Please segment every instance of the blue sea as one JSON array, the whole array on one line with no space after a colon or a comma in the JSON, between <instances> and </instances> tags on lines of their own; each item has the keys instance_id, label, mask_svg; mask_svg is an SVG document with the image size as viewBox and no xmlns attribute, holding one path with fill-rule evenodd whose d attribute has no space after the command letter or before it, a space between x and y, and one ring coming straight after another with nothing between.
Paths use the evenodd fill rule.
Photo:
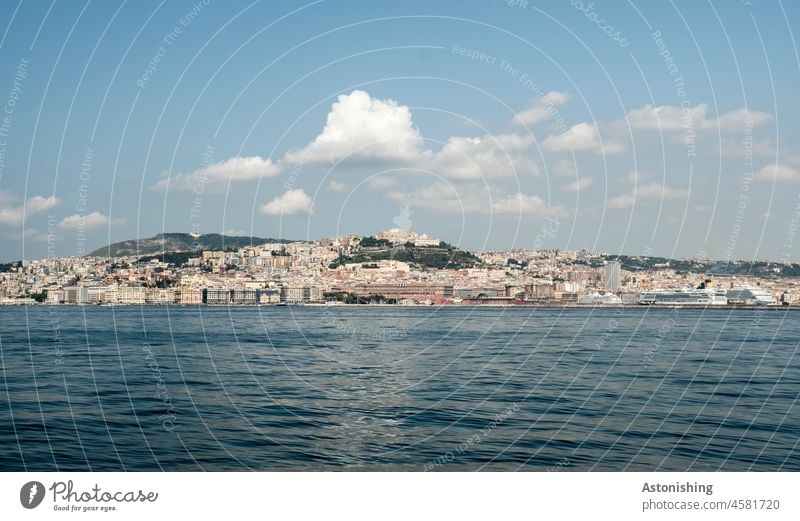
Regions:
<instances>
[{"instance_id":1,"label":"blue sea","mask_svg":"<svg viewBox=\"0 0 800 521\"><path fill-rule=\"evenodd\" d=\"M37 307L0 308L0 467L3 471L384 470L421 471L800 471L800 314L790 311L623 308L602 309L379 307Z\"/></svg>"}]
</instances>

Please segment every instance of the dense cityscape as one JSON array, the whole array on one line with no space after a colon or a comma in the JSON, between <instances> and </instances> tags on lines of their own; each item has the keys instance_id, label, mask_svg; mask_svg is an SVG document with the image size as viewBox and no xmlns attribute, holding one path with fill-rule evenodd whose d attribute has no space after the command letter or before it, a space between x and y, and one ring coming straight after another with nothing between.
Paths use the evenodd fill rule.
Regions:
<instances>
[{"instance_id":1,"label":"dense cityscape","mask_svg":"<svg viewBox=\"0 0 800 521\"><path fill-rule=\"evenodd\" d=\"M433 237L394 227L369 237L349 236L308 241L277 240L261 243L248 237L245 245L230 241L215 248L203 247L203 236L195 234L164 234L148 240L149 252L142 241L121 242L84 257L70 256L12 262L0 265L0 303L7 305L63 304L84 305L281 305L294 304L443 305L659 305L800 306L800 279L797 264L765 263L721 263L702 258L674 260L647 257L629 257L585 251L526 250L466 252ZM192 247L173 251L169 236L181 236L192 242Z\"/></svg>"}]
</instances>

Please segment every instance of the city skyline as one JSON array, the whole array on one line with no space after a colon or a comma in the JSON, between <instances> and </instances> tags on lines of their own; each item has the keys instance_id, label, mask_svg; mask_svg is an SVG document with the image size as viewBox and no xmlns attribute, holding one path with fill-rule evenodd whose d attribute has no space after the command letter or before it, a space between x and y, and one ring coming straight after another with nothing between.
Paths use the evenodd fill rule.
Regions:
<instances>
[{"instance_id":1,"label":"city skyline","mask_svg":"<svg viewBox=\"0 0 800 521\"><path fill-rule=\"evenodd\" d=\"M391 228L367 237L352 236L306 241L236 238L190 234L169 234L139 241L117 243L85 257L54 257L0 265L0 305L70 304L113 305L279 305L297 304L332 305L345 304L538 306L621 306L625 305L764 306L797 310L800 264L775 266L763 262L721 266L709 260L670 260L615 256L595 252L554 250L470 253L458 250L441 239L402 228Z\"/></svg>"},{"instance_id":2,"label":"city skyline","mask_svg":"<svg viewBox=\"0 0 800 521\"><path fill-rule=\"evenodd\" d=\"M220 236L220 240L237 239L237 241L226 245L224 249L235 249L240 247L240 239L247 239L252 246L260 246L278 240L285 244L314 242L352 238L373 238L390 231L397 230L409 232L422 237L427 241L432 241L426 232L399 228L389 228L365 234L349 233L333 236L297 239L289 237L260 237L248 235L223 234L212 232L207 234L184 231L171 231L161 232L151 237L130 238L103 245L90 251L85 248L82 254L71 254L57 255L56 236L51 236L49 249L42 257L16 258L0 258L0 263L11 264L22 261L39 261L48 259L91 257L129 257L133 255L112 255L102 254L94 255L97 251L104 250L115 245L148 241L166 236L184 235L194 237ZM707 255L664 257L651 252L627 253L610 252L598 249L594 250L584 247L567 248L549 247L527 247L521 246L509 249L499 249L487 248L480 250L456 247L464 251L475 253L492 253L539 252L543 253L552 252L578 253L583 252L595 255L616 255L634 258L663 258L669 260L690 260L712 264L727 263L748 263L753 262L795 265L800 263L782 259L766 258L742 259L724 259L711 257ZM198 251L223 251L222 247L205 247L201 245L195 245L191 247L176 248L166 247L158 250L164 253ZM450 244L446 236L434 240ZM152 255L150 250L142 251L141 256ZM550 232L540 231L541 236L546 237Z\"/></svg>"},{"instance_id":3,"label":"city skyline","mask_svg":"<svg viewBox=\"0 0 800 521\"><path fill-rule=\"evenodd\" d=\"M798 8L793 5L702 7L683 17L686 2L670 6L592 5L573 2L540 8L526 2L410 3L393 6L360 5L353 18L337 2L246 4L198 1L164 5L7 5L1 8L9 21L1 42L5 117L1 126L0 237L3 261L47 257L48 235L54 236L58 256L85 254L105 244L179 230L304 240L348 234L366 235L401 222L467 250L560 249L675 258L800 260L793 238L800 218L798 122L780 115L797 113L798 58L788 22ZM736 30L727 47L710 45ZM235 20L238 30L233 33L224 21Z\"/></svg>"}]
</instances>

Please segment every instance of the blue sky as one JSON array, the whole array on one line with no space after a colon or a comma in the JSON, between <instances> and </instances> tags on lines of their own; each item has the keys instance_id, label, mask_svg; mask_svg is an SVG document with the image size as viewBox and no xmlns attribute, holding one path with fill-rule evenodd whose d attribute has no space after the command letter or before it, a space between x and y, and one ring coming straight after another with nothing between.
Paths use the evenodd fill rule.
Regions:
<instances>
[{"instance_id":1,"label":"blue sky","mask_svg":"<svg viewBox=\"0 0 800 521\"><path fill-rule=\"evenodd\" d=\"M110 242L175 230L305 239L348 234L369 234L399 223L470 249L585 248L613 253L800 261L800 245L794 247L795 207L800 201L799 103L800 69L796 43L800 6L791 2L643 2L423 1L387 2L326 1L42 2L29 1L0 3L0 176L0 260L44 257L50 252L60 256L85 253Z\"/></svg>"}]
</instances>

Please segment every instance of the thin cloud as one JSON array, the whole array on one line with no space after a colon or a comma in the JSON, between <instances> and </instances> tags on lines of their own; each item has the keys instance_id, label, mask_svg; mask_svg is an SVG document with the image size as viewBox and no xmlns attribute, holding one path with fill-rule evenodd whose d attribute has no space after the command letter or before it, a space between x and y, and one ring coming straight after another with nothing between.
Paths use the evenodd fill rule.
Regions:
<instances>
[{"instance_id":1,"label":"thin cloud","mask_svg":"<svg viewBox=\"0 0 800 521\"><path fill-rule=\"evenodd\" d=\"M89 229L103 227L109 225L109 218L100 212L93 212L85 215L75 214L64 218L57 224L58 228L66 230Z\"/></svg>"},{"instance_id":2,"label":"thin cloud","mask_svg":"<svg viewBox=\"0 0 800 521\"><path fill-rule=\"evenodd\" d=\"M334 192L344 192L348 189L347 188L346 184L343 183L335 180L330 180L328 184L329 191L330 190Z\"/></svg>"},{"instance_id":3,"label":"thin cloud","mask_svg":"<svg viewBox=\"0 0 800 521\"><path fill-rule=\"evenodd\" d=\"M558 111L556 107L566 104L570 97L569 93L555 91L551 91L543 96L537 97L531 100L526 108L519 113L515 114L511 122L512 125L529 126L554 118L558 117Z\"/></svg>"},{"instance_id":4,"label":"thin cloud","mask_svg":"<svg viewBox=\"0 0 800 521\"><path fill-rule=\"evenodd\" d=\"M0 224L19 226L23 221L23 216L31 217L32 216L54 208L60 204L60 199L54 196L45 197L36 195L30 198L23 204L19 204L17 198L6 192L0 191Z\"/></svg>"},{"instance_id":5,"label":"thin cloud","mask_svg":"<svg viewBox=\"0 0 800 521\"><path fill-rule=\"evenodd\" d=\"M188 174L180 174L162 179L152 187L156 190L165 191L169 189L183 191L192 191L200 194L208 187L231 182L246 181L277 176L281 171L281 167L268 159L257 156L250 157L235 157L222 162L216 163Z\"/></svg>"},{"instance_id":6,"label":"thin cloud","mask_svg":"<svg viewBox=\"0 0 800 521\"><path fill-rule=\"evenodd\" d=\"M795 182L800 181L800 170L788 166L774 163L762 167L753 177L757 180L763 181L786 182Z\"/></svg>"},{"instance_id":7,"label":"thin cloud","mask_svg":"<svg viewBox=\"0 0 800 521\"><path fill-rule=\"evenodd\" d=\"M632 207L636 199L656 199L673 200L686 199L689 195L688 190L681 188L676 188L667 186L657 183L647 183L649 184L640 185L628 192L608 199L607 203L607 207L619 209Z\"/></svg>"},{"instance_id":8,"label":"thin cloud","mask_svg":"<svg viewBox=\"0 0 800 521\"><path fill-rule=\"evenodd\" d=\"M402 204L412 204L416 207L427 208L442 213L460 214L475 213L515 214L536 217L543 217L547 216L560 217L567 215L567 210L561 205L550 206L540 197L523 193L497 194L493 197L481 184L461 184L457 185L440 182L435 183L408 193L398 192L389 193L390 198Z\"/></svg>"},{"instance_id":9,"label":"thin cloud","mask_svg":"<svg viewBox=\"0 0 800 521\"><path fill-rule=\"evenodd\" d=\"M621 144L610 142L603 143L600 139L598 130L596 126L585 122L574 125L566 131L560 134L547 137L542 144L544 149L554 152L589 152L608 155L622 152L624 149Z\"/></svg>"},{"instance_id":10,"label":"thin cloud","mask_svg":"<svg viewBox=\"0 0 800 521\"><path fill-rule=\"evenodd\" d=\"M562 217L567 214L566 210L561 206L550 206L541 198L535 195L530 195L521 193L517 193L506 197L496 202L492 208L495 213L508 214L520 214L537 217L544 217L548 216L555 217Z\"/></svg>"},{"instance_id":11,"label":"thin cloud","mask_svg":"<svg viewBox=\"0 0 800 521\"><path fill-rule=\"evenodd\" d=\"M585 177L575 181L561 186L561 189L566 191L577 192L583 191L591 186L593 181L592 178Z\"/></svg>"},{"instance_id":12,"label":"thin cloud","mask_svg":"<svg viewBox=\"0 0 800 521\"><path fill-rule=\"evenodd\" d=\"M709 108L707 104L702 103L697 105L685 108L680 106L666 105L659 106L649 105L629 111L625 119L616 121L612 125L621 128L629 128L635 130L681 131L686 129L699 130L718 130L724 133L741 132L748 127L753 128L761 126L773 121L773 117L768 113L741 108L725 113L715 119L707 116Z\"/></svg>"}]
</instances>

